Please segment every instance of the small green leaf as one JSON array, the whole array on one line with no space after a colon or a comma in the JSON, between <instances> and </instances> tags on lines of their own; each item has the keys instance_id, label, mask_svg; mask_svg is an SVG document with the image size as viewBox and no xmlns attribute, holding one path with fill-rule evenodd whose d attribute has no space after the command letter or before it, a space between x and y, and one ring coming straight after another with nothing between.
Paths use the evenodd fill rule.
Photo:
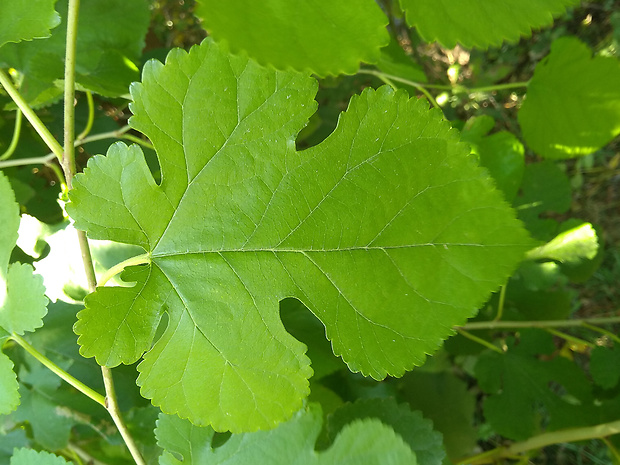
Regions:
<instances>
[{"instance_id":1,"label":"small green leaf","mask_svg":"<svg viewBox=\"0 0 620 465\"><path fill-rule=\"evenodd\" d=\"M91 237L138 244L150 253L151 265L127 269L122 279L137 284L130 288L103 288L89 296L76 324L82 354L109 366L134 362L146 351L138 380L142 394L167 413L176 413L198 424L210 424L217 430L245 431L274 426L297 410L307 393L311 371L304 346L286 332L278 315L278 301L295 296L323 322L334 351L354 370L378 379L400 375L419 364L451 334L453 325L463 323L510 274L531 242L483 170L476 166L458 136L426 103L385 86L353 98L334 133L318 146L298 153L293 140L313 111L316 82L305 75L263 68L246 58L229 55L209 39L187 53L176 49L169 55L165 66L153 61L146 65L142 83L134 85L131 125L149 136L157 149L162 173L162 185L156 185L137 146L114 145L105 156L91 159L83 175L76 176L68 212ZM158 341L152 341L165 311L166 329Z\"/></svg>"},{"instance_id":2,"label":"small green leaf","mask_svg":"<svg viewBox=\"0 0 620 465\"><path fill-rule=\"evenodd\" d=\"M329 439L333 441L345 426L355 420L370 418L375 418L394 429L415 453L419 463L425 465L440 465L446 454L444 448L442 435L433 429L432 421L424 418L420 412L411 410L407 404L398 405L392 398L361 399L353 404L347 404L337 410L328 417L327 429Z\"/></svg>"},{"instance_id":3,"label":"small green leaf","mask_svg":"<svg viewBox=\"0 0 620 465\"><path fill-rule=\"evenodd\" d=\"M541 156L554 159L575 157L589 154L601 148L620 133L620 62L615 58L599 56L592 58L592 52L585 44L574 38L561 38L552 43L550 55L538 64L528 87L526 97L518 114L518 118L525 140L530 147Z\"/></svg>"},{"instance_id":4,"label":"small green leaf","mask_svg":"<svg viewBox=\"0 0 620 465\"><path fill-rule=\"evenodd\" d=\"M13 362L4 353L0 352L0 415L5 415L16 409L19 404L20 398L18 391L18 385L16 376L13 370ZM0 338L0 344L3 344L6 338Z\"/></svg>"},{"instance_id":5,"label":"small green leaf","mask_svg":"<svg viewBox=\"0 0 620 465\"><path fill-rule=\"evenodd\" d=\"M34 464L41 465L68 465L69 463L63 458L55 455L48 452L22 448L23 449L16 449L10 461L10 465L30 465Z\"/></svg>"},{"instance_id":6,"label":"small green leaf","mask_svg":"<svg viewBox=\"0 0 620 465\"><path fill-rule=\"evenodd\" d=\"M517 42L521 37L531 35L532 30L552 25L553 18L564 14L567 7L579 4L579 0L400 0L401 7L406 11L407 24L417 28L421 36L428 42L438 41L447 48L452 48L458 43L466 47L488 48L490 46L500 46L504 41Z\"/></svg>"},{"instance_id":7,"label":"small green leaf","mask_svg":"<svg viewBox=\"0 0 620 465\"><path fill-rule=\"evenodd\" d=\"M409 56L405 52L398 42L398 41L391 37L389 44L381 50L381 53L378 61L376 67L384 73L397 76L401 78L416 82L423 83L427 82L427 78L422 67L418 64Z\"/></svg>"},{"instance_id":8,"label":"small green leaf","mask_svg":"<svg viewBox=\"0 0 620 465\"><path fill-rule=\"evenodd\" d=\"M543 259L557 260L562 263L574 264L580 262L585 259L592 259L596 256L598 249L598 242L596 232L590 223L584 223L571 229L561 233L547 243L528 252L527 257L532 260Z\"/></svg>"},{"instance_id":9,"label":"small green leaf","mask_svg":"<svg viewBox=\"0 0 620 465\"><path fill-rule=\"evenodd\" d=\"M605 389L610 389L617 385L620 378L620 352L615 345L611 347L596 346L591 352L590 365L590 372L595 383Z\"/></svg>"},{"instance_id":10,"label":"small green leaf","mask_svg":"<svg viewBox=\"0 0 620 465\"><path fill-rule=\"evenodd\" d=\"M292 69L311 72L320 76L345 74L354 74L359 68L360 62L375 63L379 58L379 49L388 44L389 36L385 27L388 20L374 0L314 0L310 2L291 2L287 0L264 0L260 2L249 2L241 0L230 0L223 2L212 0L200 0L196 13L202 20L205 27L214 38L227 41L234 52L245 51L254 59L263 64L270 64L279 69Z\"/></svg>"},{"instance_id":11,"label":"small green leaf","mask_svg":"<svg viewBox=\"0 0 620 465\"><path fill-rule=\"evenodd\" d=\"M60 16L54 9L55 0L9 0L0 3L0 47L6 43L11 42L19 42L23 40L28 41L34 39L46 38L50 36L50 30L57 26L60 22Z\"/></svg>"},{"instance_id":12,"label":"small green leaf","mask_svg":"<svg viewBox=\"0 0 620 465\"><path fill-rule=\"evenodd\" d=\"M413 465L417 463L415 455L402 439L388 426L375 419L355 420L342 427L331 446L320 452L315 451L315 442L321 430L322 416L320 407L314 403L294 414L293 418L270 431L239 434L234 434L221 446L213 449L211 443L214 432L211 428L198 427L185 420L161 414L155 432L159 445L166 450L159 463L165 465L189 464L214 465L220 464L237 465L256 463L273 465L297 463L307 465L372 464Z\"/></svg>"}]
</instances>

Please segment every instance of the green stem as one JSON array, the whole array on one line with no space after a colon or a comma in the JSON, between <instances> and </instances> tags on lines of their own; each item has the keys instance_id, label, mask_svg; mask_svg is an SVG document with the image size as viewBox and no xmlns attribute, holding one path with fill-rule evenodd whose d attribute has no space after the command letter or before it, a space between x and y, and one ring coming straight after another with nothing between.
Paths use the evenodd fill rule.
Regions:
<instances>
[{"instance_id":1,"label":"green stem","mask_svg":"<svg viewBox=\"0 0 620 465\"><path fill-rule=\"evenodd\" d=\"M493 344L468 332L462 329L457 329L457 332L463 336L477 343L482 345L487 348L500 354L504 353L502 350Z\"/></svg>"},{"instance_id":2,"label":"green stem","mask_svg":"<svg viewBox=\"0 0 620 465\"><path fill-rule=\"evenodd\" d=\"M440 110L441 109L437 102L434 98L427 90L422 87L411 81L411 85L413 86L424 95L425 95L431 104L436 108ZM393 83L391 81L389 78L382 74L375 75L386 84L390 86L395 90L397 90L397 86Z\"/></svg>"},{"instance_id":3,"label":"green stem","mask_svg":"<svg viewBox=\"0 0 620 465\"><path fill-rule=\"evenodd\" d=\"M75 76L76 54L78 16L80 0L69 0L67 20L67 30L65 60L64 87L64 155L61 162L69 191L72 186L72 178L76 171L75 160L75 150L74 146L75 136Z\"/></svg>"},{"instance_id":4,"label":"green stem","mask_svg":"<svg viewBox=\"0 0 620 465\"><path fill-rule=\"evenodd\" d=\"M13 334L9 337L18 344L45 366L62 379L82 393L96 402L105 407L106 402L104 397L59 367L53 362L42 354L24 339L18 335Z\"/></svg>"},{"instance_id":5,"label":"green stem","mask_svg":"<svg viewBox=\"0 0 620 465\"><path fill-rule=\"evenodd\" d=\"M595 347L595 344L577 337L561 332L551 328L545 328L545 330L551 334L561 338L569 342L588 347L593 348Z\"/></svg>"},{"instance_id":6,"label":"green stem","mask_svg":"<svg viewBox=\"0 0 620 465\"><path fill-rule=\"evenodd\" d=\"M133 142L150 149L154 149L154 147L151 143L140 138L129 134L125 134L127 135L120 136L119 138Z\"/></svg>"},{"instance_id":7,"label":"green stem","mask_svg":"<svg viewBox=\"0 0 620 465\"><path fill-rule=\"evenodd\" d=\"M468 331L475 330L485 330L489 329L493 330L506 329L533 328L550 328L573 327L579 327L585 324L597 325L612 324L620 323L620 317L603 317L599 318L593 318L566 320L552 320L530 321L485 321L468 323L455 329L461 328Z\"/></svg>"},{"instance_id":8,"label":"green stem","mask_svg":"<svg viewBox=\"0 0 620 465\"><path fill-rule=\"evenodd\" d=\"M111 370L107 367L101 366L106 393L106 407L122 437L137 465L146 465L145 461L142 457L138 448L123 420L118 404Z\"/></svg>"},{"instance_id":9,"label":"green stem","mask_svg":"<svg viewBox=\"0 0 620 465\"><path fill-rule=\"evenodd\" d=\"M465 90L467 93L488 92L520 88L528 87L529 81L518 82L494 85L474 88L470 88L460 85L455 86L430 84L413 81L403 78L378 71L366 69L361 69L357 72L360 74L366 74L375 76L381 79L386 78L390 80L398 82L418 88L445 90L453 91L457 89Z\"/></svg>"},{"instance_id":10,"label":"green stem","mask_svg":"<svg viewBox=\"0 0 620 465\"><path fill-rule=\"evenodd\" d=\"M593 331L598 332L607 336L611 339L620 344L620 339L617 335L612 332L591 324L589 323L582 323L582 326Z\"/></svg>"},{"instance_id":11,"label":"green stem","mask_svg":"<svg viewBox=\"0 0 620 465\"><path fill-rule=\"evenodd\" d=\"M2 155L0 155L0 160L5 160L11 156L15 151L16 147L17 147L21 131L23 113L18 107L16 111L16 116L14 130L12 139L10 145Z\"/></svg>"},{"instance_id":12,"label":"green stem","mask_svg":"<svg viewBox=\"0 0 620 465\"><path fill-rule=\"evenodd\" d=\"M5 89L12 99L17 105L34 128L49 148L59 160L62 160L63 154L63 150L61 146L44 124L13 85L9 76L0 68L0 83Z\"/></svg>"},{"instance_id":13,"label":"green stem","mask_svg":"<svg viewBox=\"0 0 620 465\"><path fill-rule=\"evenodd\" d=\"M102 277L99 281L97 285L100 287L104 286L110 279L121 272L124 268L128 266L132 266L150 263L150 253L146 253L141 255L130 258L114 266L107 271Z\"/></svg>"},{"instance_id":14,"label":"green stem","mask_svg":"<svg viewBox=\"0 0 620 465\"><path fill-rule=\"evenodd\" d=\"M459 464L478 465L493 463L505 458L509 458L533 450L540 449L549 445L595 439L602 439L620 433L620 420L617 421L588 427L566 429L542 434L528 439L522 442L515 443L509 446L497 448L469 458L459 462Z\"/></svg>"},{"instance_id":15,"label":"green stem","mask_svg":"<svg viewBox=\"0 0 620 465\"><path fill-rule=\"evenodd\" d=\"M80 0L69 0L67 24L67 34L65 60L65 81L64 144L64 156L62 160L62 164L68 188L72 188L72 179L75 173L75 134L74 130L75 116L74 110L75 88L75 68L78 16ZM101 368L106 393L105 406L120 433L134 460L139 465L146 465L135 442L123 421L119 407L110 368L103 366ZM94 292L96 288L96 278L89 246L86 234L82 231L78 231L78 236L82 257L90 292Z\"/></svg>"},{"instance_id":16,"label":"green stem","mask_svg":"<svg viewBox=\"0 0 620 465\"><path fill-rule=\"evenodd\" d=\"M94 106L94 102L91 91L86 91L86 94L88 106L88 118L86 126L82 132L77 136L77 140L83 139L89 134L93 127L95 110Z\"/></svg>"},{"instance_id":17,"label":"green stem","mask_svg":"<svg viewBox=\"0 0 620 465\"><path fill-rule=\"evenodd\" d=\"M497 321L501 320L505 303L505 299L507 284L506 284L501 287L499 297L498 308L497 313L493 321Z\"/></svg>"}]
</instances>

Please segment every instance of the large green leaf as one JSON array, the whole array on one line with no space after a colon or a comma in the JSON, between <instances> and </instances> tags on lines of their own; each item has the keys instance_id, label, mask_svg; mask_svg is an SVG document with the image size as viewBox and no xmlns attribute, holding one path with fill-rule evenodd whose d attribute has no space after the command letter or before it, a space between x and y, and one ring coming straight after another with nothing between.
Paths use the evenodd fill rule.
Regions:
<instances>
[{"instance_id":1,"label":"large green leaf","mask_svg":"<svg viewBox=\"0 0 620 465\"><path fill-rule=\"evenodd\" d=\"M189 53L177 49L169 55L165 66L153 61L146 65L142 83L133 86L133 127L149 136L157 149L162 173L162 185L154 183L139 147L114 144L106 156L91 159L84 174L76 177L68 211L89 236L140 245L150 253L150 265L127 269L122 279L137 284L131 288L102 288L89 297L75 327L84 356L96 356L98 362L109 366L134 362L147 352L139 368L142 393L167 413L176 413L198 424L212 424L215 429L241 431L274 426L301 406L312 372L303 346L285 331L278 314L278 302L287 296L299 299L323 322L335 353L341 356L351 369L380 380L389 375L399 376L418 365L452 333L451 326L463 323L510 274L529 245L529 239L483 170L476 166L456 133L425 103L385 86L353 98L334 133L318 146L298 153L293 140L314 109L315 80L300 74L268 70L247 59L226 54L213 42L207 41ZM166 313L166 330L153 346L155 331Z\"/></svg>"},{"instance_id":2,"label":"large green leaf","mask_svg":"<svg viewBox=\"0 0 620 465\"><path fill-rule=\"evenodd\" d=\"M55 0L9 0L0 3L0 46L10 42L18 42L24 40L49 37L51 29L57 26L60 22L60 17L54 9Z\"/></svg>"},{"instance_id":3,"label":"large green leaf","mask_svg":"<svg viewBox=\"0 0 620 465\"><path fill-rule=\"evenodd\" d=\"M375 63L379 58L379 49L388 43L389 37L385 27L388 20L374 0L315 0L308 2L291 2L287 0L266 0L259 2L249 2L241 0L229 0L225 2L213 0L200 0L196 13L203 21L204 26L214 38L226 40L233 51L245 51L254 59L264 64L271 64L280 69L307 70L320 76L335 75L342 73L353 74L358 70L360 62Z\"/></svg>"},{"instance_id":4,"label":"large green leaf","mask_svg":"<svg viewBox=\"0 0 620 465\"><path fill-rule=\"evenodd\" d=\"M550 55L538 64L518 116L525 140L530 147L541 156L549 158L567 158L589 154L599 149L620 133L620 62L614 57L592 57L592 52L586 45L574 38L561 38L552 43Z\"/></svg>"},{"instance_id":5,"label":"large green leaf","mask_svg":"<svg viewBox=\"0 0 620 465\"><path fill-rule=\"evenodd\" d=\"M42 325L42 319L46 313L47 300L44 295L44 290L41 277L33 275L33 270L30 265L17 263L9 265L10 255L16 243L19 224L19 209L7 178L0 171L0 222L1 226L0 231L0 342L4 342L11 334L23 335L25 331L33 331ZM0 386L2 390L0 397L0 414L6 414L16 408L19 402L18 388L15 375L12 371L13 365L6 355L0 353Z\"/></svg>"},{"instance_id":6,"label":"large green leaf","mask_svg":"<svg viewBox=\"0 0 620 465\"><path fill-rule=\"evenodd\" d=\"M80 8L76 58L76 81L80 89L86 89L110 97L114 97L128 94L128 85L139 77L137 64L140 59L149 22L149 12L146 0L91 0L82 3ZM27 42L5 45L0 51L0 66L12 66L25 76L20 89L24 96L32 105L50 104L62 94L62 87L58 81L64 78L63 60L65 55L66 27L64 24L54 30L51 37L45 41ZM65 24L67 15L67 1L58 2L58 10Z\"/></svg>"},{"instance_id":7,"label":"large green leaf","mask_svg":"<svg viewBox=\"0 0 620 465\"><path fill-rule=\"evenodd\" d=\"M270 431L233 435L226 443L214 449L212 443L214 431L210 428L198 427L185 420L172 416L160 415L155 432L160 446L166 451L160 459L160 465L208 465L225 464L229 465L254 463L274 465L287 465L295 463L307 465L379 464L386 465L417 465L416 456L401 438L388 426L375 419L354 420L342 427L329 448L320 452L315 451L315 442L321 430L322 414L319 405L312 404L293 415L292 419Z\"/></svg>"},{"instance_id":8,"label":"large green leaf","mask_svg":"<svg viewBox=\"0 0 620 465\"><path fill-rule=\"evenodd\" d=\"M554 17L564 14L567 7L578 4L580 0L400 0L401 7L406 11L407 24L417 28L421 36L428 42L437 41L449 49L459 43L466 47L486 48L490 46L500 46L504 41L516 42L523 36L530 36L532 29L550 26Z\"/></svg>"}]
</instances>

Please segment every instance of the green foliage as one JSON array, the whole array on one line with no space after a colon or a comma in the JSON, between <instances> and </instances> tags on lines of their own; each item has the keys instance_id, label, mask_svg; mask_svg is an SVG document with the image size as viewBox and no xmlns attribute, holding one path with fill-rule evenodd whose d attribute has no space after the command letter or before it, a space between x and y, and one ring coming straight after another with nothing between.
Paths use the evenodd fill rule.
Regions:
<instances>
[{"instance_id":1,"label":"green foliage","mask_svg":"<svg viewBox=\"0 0 620 465\"><path fill-rule=\"evenodd\" d=\"M504 41L517 42L521 36L529 36L532 30L550 25L554 17L564 14L567 7L576 5L580 0L490 0L400 0L401 7L406 11L408 25L416 27L422 37L428 42L437 41L450 49L458 43L466 47L475 47L486 48L490 46L500 46Z\"/></svg>"},{"instance_id":2,"label":"green foliage","mask_svg":"<svg viewBox=\"0 0 620 465\"><path fill-rule=\"evenodd\" d=\"M214 431L210 428L201 428L174 416L161 415L158 421L156 432L159 444L165 451L160 460L160 465L195 464L226 464L269 463L275 465L281 464L300 463L311 465L346 464L366 463L364 464L414 465L418 463L415 455L402 439L391 429L376 419L354 420L342 427L331 446L325 450L317 452L314 448L314 444L320 432L322 415L319 405L311 404L296 413L293 418L282 424L276 429L269 431L240 434L234 434L222 445L216 448L212 446Z\"/></svg>"},{"instance_id":3,"label":"green foliage","mask_svg":"<svg viewBox=\"0 0 620 465\"><path fill-rule=\"evenodd\" d=\"M519 122L528 145L541 156L548 158L567 158L586 155L598 150L620 133L620 95L618 91L618 82L620 82L620 64L616 58L592 57L588 47L575 38L560 38L552 44L549 56L538 65L528 87L527 96L519 112Z\"/></svg>"},{"instance_id":4,"label":"green foliage","mask_svg":"<svg viewBox=\"0 0 620 465\"><path fill-rule=\"evenodd\" d=\"M374 0L341 0L337 2L326 0L293 3L286 0L266 0L259 3L231 0L223 3L212 0L200 0L197 14L203 21L204 26L214 38L226 41L234 52L245 51L260 63L273 65L279 69L307 70L320 76L337 75L342 73L353 74L358 70L360 62L375 63L379 57L379 48L387 45L388 35L385 27L387 20Z\"/></svg>"},{"instance_id":5,"label":"green foliage","mask_svg":"<svg viewBox=\"0 0 620 465\"><path fill-rule=\"evenodd\" d=\"M446 0L267 2L72 0L0 1L0 389L0 465L32 463L178 464L182 463L359 464L554 463L612 462L620 415L617 295L616 218L617 136L620 132L619 20L612 0L580 5L577 0ZM75 106L77 178L65 179L50 149L56 150ZM65 82L66 40L76 34L66 16L80 4L75 79ZM92 265L74 239L89 234ZM55 103L74 82L78 88L75 102ZM577 438L593 440L547 448Z\"/></svg>"},{"instance_id":6,"label":"green foliage","mask_svg":"<svg viewBox=\"0 0 620 465\"><path fill-rule=\"evenodd\" d=\"M17 449L11 458L10 465L30 465L34 463L41 465L61 465L70 463L63 458L54 455L44 451L37 451L26 449Z\"/></svg>"},{"instance_id":7,"label":"green foliage","mask_svg":"<svg viewBox=\"0 0 620 465\"><path fill-rule=\"evenodd\" d=\"M45 296L41 277L32 275L33 269L31 265L16 263L9 265L10 254L16 242L19 223L19 210L9 183L4 174L0 173L0 222L3 226L0 230L0 342L4 343L8 336L15 334L22 335L27 331L33 331L43 324L42 319L47 311L47 300ZM15 375L12 371L13 364L7 356L0 352L0 383L2 387L0 398L0 413L7 414L16 408L19 403L18 387Z\"/></svg>"},{"instance_id":8,"label":"green foliage","mask_svg":"<svg viewBox=\"0 0 620 465\"><path fill-rule=\"evenodd\" d=\"M80 88L109 97L114 97L128 94L127 88L131 82L139 78L137 64L140 58L148 25L148 11L146 7L146 0L92 0L84 3L80 10L77 49L76 80ZM61 25L53 30L50 38L44 41L25 42L6 45L0 49L0 65L13 67L23 74L22 93L29 103L34 106L47 105L57 100L62 95L63 61L66 37L66 23ZM61 16L66 17L67 1L59 1L56 6Z\"/></svg>"},{"instance_id":9,"label":"green foliage","mask_svg":"<svg viewBox=\"0 0 620 465\"><path fill-rule=\"evenodd\" d=\"M135 87L132 125L151 137L158 151L163 179L161 188L152 181L139 149L116 145L106 158L93 158L84 176L76 179L69 212L91 236L142 245L149 252L151 265L123 279L139 283L131 289L103 289L89 297L76 327L85 356L95 355L102 364L132 363L151 346L163 302L169 318L167 329L139 367L141 391L164 410L222 430L244 431L269 426L291 415L307 392L308 361L299 345L286 334L277 318L277 300L290 295L300 299L325 325L336 354L342 356L351 369L381 380L388 374L399 376L420 362L450 333L445 326L462 322L510 272L530 243L481 172L471 162L453 132L422 105L386 88L364 92L341 117L337 129L324 143L298 154L289 144L312 108L313 82L294 73L273 73L242 58L231 57L209 41L189 53L169 56L165 67L150 65L140 86ZM430 276L433 269L455 284L449 293ZM204 105L218 112L209 126L197 118ZM194 82L218 82L214 87L178 85L180 72ZM187 352L189 365L171 369L171 360ZM226 89L235 86L238 103L227 101ZM123 318L100 317L107 307ZM200 102L200 109L176 104L182 101ZM212 380L212 388L203 386L204 375ZM442 314L441 323L435 323L430 315ZM359 287L370 276L373 287ZM432 213L441 204L442 215Z\"/></svg>"},{"instance_id":10,"label":"green foliage","mask_svg":"<svg viewBox=\"0 0 620 465\"><path fill-rule=\"evenodd\" d=\"M9 2L3 2L0 6L0 47L6 43L49 37L50 31L60 23L60 17L54 9L55 0L36 0L32 1L24 0L16 0Z\"/></svg>"}]
</instances>

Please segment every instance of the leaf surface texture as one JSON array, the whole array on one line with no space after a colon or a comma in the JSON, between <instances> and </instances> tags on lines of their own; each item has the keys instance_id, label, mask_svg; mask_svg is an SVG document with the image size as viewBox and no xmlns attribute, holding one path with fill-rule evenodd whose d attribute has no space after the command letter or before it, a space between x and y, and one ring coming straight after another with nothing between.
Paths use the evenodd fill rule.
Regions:
<instances>
[{"instance_id":1,"label":"leaf surface texture","mask_svg":"<svg viewBox=\"0 0 620 465\"><path fill-rule=\"evenodd\" d=\"M146 351L138 380L143 394L168 413L177 413L197 424L211 424L217 430L245 431L274 426L300 408L312 373L304 346L285 331L278 313L278 301L291 296L300 300L324 323L335 354L341 356L351 369L378 379L400 375L423 362L452 332L451 326L463 323L510 274L531 242L483 170L476 166L456 133L424 103L385 87L354 97L333 134L321 144L302 152L296 152L294 138L315 109L316 81L301 74L268 70L243 57L230 56L209 40L189 52L172 51L165 66L155 60L146 65L142 83L134 85L131 125L151 138L158 152L162 175L161 186L154 183L139 147L115 144L105 157L92 158L84 175L76 177L68 211L91 237L139 245L150 253L151 264L127 269L122 280L137 283L132 288L103 288L88 297L75 328L84 354L107 366L136 362ZM155 333L165 313L165 331L153 345Z\"/></svg>"}]
</instances>

